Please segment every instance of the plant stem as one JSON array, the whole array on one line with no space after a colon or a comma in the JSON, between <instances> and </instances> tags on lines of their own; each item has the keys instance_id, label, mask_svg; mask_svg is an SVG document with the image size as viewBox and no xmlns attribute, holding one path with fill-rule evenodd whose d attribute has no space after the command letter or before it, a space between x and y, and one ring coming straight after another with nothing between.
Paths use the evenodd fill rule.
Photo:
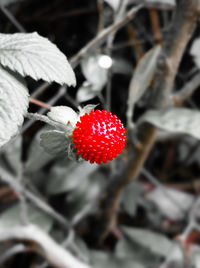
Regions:
<instances>
[{"instance_id":1,"label":"plant stem","mask_svg":"<svg viewBox=\"0 0 200 268\"><path fill-rule=\"evenodd\" d=\"M173 20L168 32L164 38L163 47L158 61L158 65L154 80L152 87L152 92L150 104L154 108L158 108L166 106L180 62L186 46L195 28L200 5L200 0L178 0ZM102 242L116 222L116 212L119 205L120 198L120 194L126 185L135 178L137 177L154 144L154 140L156 132L156 128L149 124L145 123L138 130L138 142L133 147L133 155L125 168L110 180L107 185L103 195L99 201L99 207L94 222L93 235L98 244Z\"/></svg>"}]
</instances>

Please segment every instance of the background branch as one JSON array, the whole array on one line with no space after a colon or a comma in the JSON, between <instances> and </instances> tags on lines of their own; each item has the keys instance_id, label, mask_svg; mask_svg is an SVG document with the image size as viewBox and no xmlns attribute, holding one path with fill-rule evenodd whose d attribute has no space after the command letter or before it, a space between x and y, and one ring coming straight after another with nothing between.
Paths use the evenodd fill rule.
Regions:
<instances>
[{"instance_id":1,"label":"background branch","mask_svg":"<svg viewBox=\"0 0 200 268\"><path fill-rule=\"evenodd\" d=\"M197 90L200 85L200 72L198 72L190 81L186 83L186 85L179 91L175 94L174 93L171 97L174 103L179 105L183 103L185 101L190 98L195 91L196 90Z\"/></svg>"},{"instance_id":2,"label":"background branch","mask_svg":"<svg viewBox=\"0 0 200 268\"><path fill-rule=\"evenodd\" d=\"M10 240L23 240L30 241L34 242L37 246L37 247L33 246L33 250L47 259L52 265L56 267L69 268L89 268L90 266L81 262L73 256L73 255L58 244L39 228L33 225L29 225L27 226L21 226L6 230L7 229L0 229L0 242L4 242Z\"/></svg>"},{"instance_id":3,"label":"background branch","mask_svg":"<svg viewBox=\"0 0 200 268\"><path fill-rule=\"evenodd\" d=\"M178 67L186 46L194 30L198 16L199 1L195 0L190 1L186 0L177 1L177 5L171 27L164 38L164 41L162 50L158 60L158 67L154 78L154 82L152 87L151 104L154 108L157 108L165 106L168 100L170 92L173 86L174 79L177 72ZM98 212L94 221L94 236L99 243L106 237L116 220L116 212L119 205L120 194L126 185L131 181L138 176L141 168L149 154L154 144L154 139L156 132L156 128L148 124L145 124L138 129L139 141L134 145L132 158L128 161L127 166L121 170L121 173L113 177L108 183L103 195L100 199Z\"/></svg>"},{"instance_id":4,"label":"background branch","mask_svg":"<svg viewBox=\"0 0 200 268\"><path fill-rule=\"evenodd\" d=\"M111 99L112 81L112 76L113 72L112 65L108 70L108 75L107 73L108 80L107 78L106 95L106 104L107 110L110 110L111 108ZM128 0L121 0L121 2L117 11L114 17L114 24L117 24L124 16L128 4ZM117 31L115 30L108 36L106 46L106 52L109 57L112 57L112 50L113 44Z\"/></svg>"},{"instance_id":5,"label":"background branch","mask_svg":"<svg viewBox=\"0 0 200 268\"><path fill-rule=\"evenodd\" d=\"M27 248L24 244L20 243L18 244L17 244L11 247L3 253L0 257L0 265L2 265L14 255L25 252L27 252Z\"/></svg>"},{"instance_id":6,"label":"background branch","mask_svg":"<svg viewBox=\"0 0 200 268\"><path fill-rule=\"evenodd\" d=\"M34 205L39 208L46 213L56 220L64 229L68 231L69 229L70 224L69 223L64 217L57 212L51 207L46 203L27 189L26 189L21 185L7 172L2 168L0 168L0 180L1 180L9 185L10 185L10 187L20 195L23 195L32 202L33 202Z\"/></svg>"},{"instance_id":7,"label":"background branch","mask_svg":"<svg viewBox=\"0 0 200 268\"><path fill-rule=\"evenodd\" d=\"M104 41L105 42L107 36L112 33L118 30L119 29L130 20L131 20L136 13L141 9L143 5L139 5L139 6L133 8L120 20L108 27L103 30L93 39L84 47L73 57L69 60L74 69L78 64L82 57L92 48L94 48L101 45Z\"/></svg>"}]
</instances>

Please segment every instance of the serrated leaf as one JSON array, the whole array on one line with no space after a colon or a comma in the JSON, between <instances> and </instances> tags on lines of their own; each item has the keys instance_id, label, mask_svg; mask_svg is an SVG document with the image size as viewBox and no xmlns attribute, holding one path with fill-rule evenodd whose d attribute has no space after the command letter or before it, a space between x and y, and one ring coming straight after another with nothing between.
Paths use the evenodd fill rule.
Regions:
<instances>
[{"instance_id":1,"label":"serrated leaf","mask_svg":"<svg viewBox=\"0 0 200 268\"><path fill-rule=\"evenodd\" d=\"M134 105L143 95L147 89L151 81L156 70L157 64L157 60L161 50L161 46L157 45L145 54L144 56L139 62L138 66L137 66L130 83L129 90L128 105L127 112L128 124L129 126L133 126L132 121L133 109Z\"/></svg>"},{"instance_id":2,"label":"serrated leaf","mask_svg":"<svg viewBox=\"0 0 200 268\"><path fill-rule=\"evenodd\" d=\"M124 227L124 226L120 228L128 239L134 242L147 249L154 254L159 255L157 256L167 257L171 249L174 247L175 243L163 235L158 233L153 232L145 229L140 228L136 228Z\"/></svg>"},{"instance_id":3,"label":"serrated leaf","mask_svg":"<svg viewBox=\"0 0 200 268\"><path fill-rule=\"evenodd\" d=\"M49 130L51 131L46 131L41 134L40 137L41 139L40 144L44 149L47 153L55 155L63 155L67 156L67 153L70 140L64 135L64 132L57 130Z\"/></svg>"},{"instance_id":4,"label":"serrated leaf","mask_svg":"<svg viewBox=\"0 0 200 268\"><path fill-rule=\"evenodd\" d=\"M143 115L139 120L138 123L147 122L152 124L159 128L164 129L164 130L173 132L186 134L190 135L198 139L200 139L200 113L199 111L191 110L186 108L176 107L166 108L158 110L150 110Z\"/></svg>"},{"instance_id":5,"label":"serrated leaf","mask_svg":"<svg viewBox=\"0 0 200 268\"><path fill-rule=\"evenodd\" d=\"M4 34L0 34L0 61L2 65L7 67L10 69L19 73L23 76L30 76L36 80L42 79L48 82L52 82L54 81L60 84L75 85L76 81L74 73L64 54L52 43L48 39L41 36L35 32L33 33L26 33Z\"/></svg>"},{"instance_id":6,"label":"serrated leaf","mask_svg":"<svg viewBox=\"0 0 200 268\"><path fill-rule=\"evenodd\" d=\"M0 147L6 144L13 136L17 134L19 128L22 124L24 119L24 115L26 114L28 106L29 101L28 100L28 91L23 81L20 77L19 79L4 69L0 65Z\"/></svg>"},{"instance_id":7,"label":"serrated leaf","mask_svg":"<svg viewBox=\"0 0 200 268\"><path fill-rule=\"evenodd\" d=\"M48 232L49 231L51 227L53 222L52 218L41 211L34 206L30 204L26 204L27 208L28 215L28 219L30 222L35 224L44 230ZM21 222L20 213L21 208L20 204L16 204L18 205L14 205L10 208L5 211L6 212L1 213L0 222L0 229L7 228L12 228L18 226L22 224Z\"/></svg>"}]
</instances>

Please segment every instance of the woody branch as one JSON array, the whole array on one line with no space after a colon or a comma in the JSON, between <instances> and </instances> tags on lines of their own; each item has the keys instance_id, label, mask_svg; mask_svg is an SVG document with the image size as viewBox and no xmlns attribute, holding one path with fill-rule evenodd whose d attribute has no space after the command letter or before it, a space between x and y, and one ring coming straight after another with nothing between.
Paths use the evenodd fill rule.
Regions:
<instances>
[{"instance_id":1,"label":"woody branch","mask_svg":"<svg viewBox=\"0 0 200 268\"><path fill-rule=\"evenodd\" d=\"M186 46L195 28L200 9L200 0L177 0L177 4L171 25L163 40L162 50L159 57L157 65L157 70L155 74L149 104L154 109L163 107L167 105L176 74ZM98 210L94 222L93 234L97 242L98 243L102 242L116 222L116 212L119 205L120 195L125 186L139 175L140 170L148 156L154 144L154 140L157 129L149 124L145 123L137 130L138 142L133 145L133 155L124 168L115 176L109 181L104 192L103 196L100 197Z\"/></svg>"}]
</instances>

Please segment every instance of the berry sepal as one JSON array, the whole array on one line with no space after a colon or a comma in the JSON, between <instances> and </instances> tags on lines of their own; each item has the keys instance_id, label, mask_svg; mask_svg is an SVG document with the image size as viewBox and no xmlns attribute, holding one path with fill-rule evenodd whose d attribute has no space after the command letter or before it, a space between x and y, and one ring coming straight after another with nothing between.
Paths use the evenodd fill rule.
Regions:
<instances>
[{"instance_id":1,"label":"berry sepal","mask_svg":"<svg viewBox=\"0 0 200 268\"><path fill-rule=\"evenodd\" d=\"M79 161L84 160L99 164L103 162L104 163L117 157L121 152L125 145L126 138L125 133L125 129L123 125L116 115L114 115L110 112L103 110L102 111L98 110L94 111L95 105L88 105L82 108L79 107L79 111L76 113L72 108L65 106L52 107L50 111L47 115L50 120L54 122L48 130L44 130L40 136L41 140L40 144L47 153L59 156L68 156L70 159Z\"/></svg>"}]
</instances>

